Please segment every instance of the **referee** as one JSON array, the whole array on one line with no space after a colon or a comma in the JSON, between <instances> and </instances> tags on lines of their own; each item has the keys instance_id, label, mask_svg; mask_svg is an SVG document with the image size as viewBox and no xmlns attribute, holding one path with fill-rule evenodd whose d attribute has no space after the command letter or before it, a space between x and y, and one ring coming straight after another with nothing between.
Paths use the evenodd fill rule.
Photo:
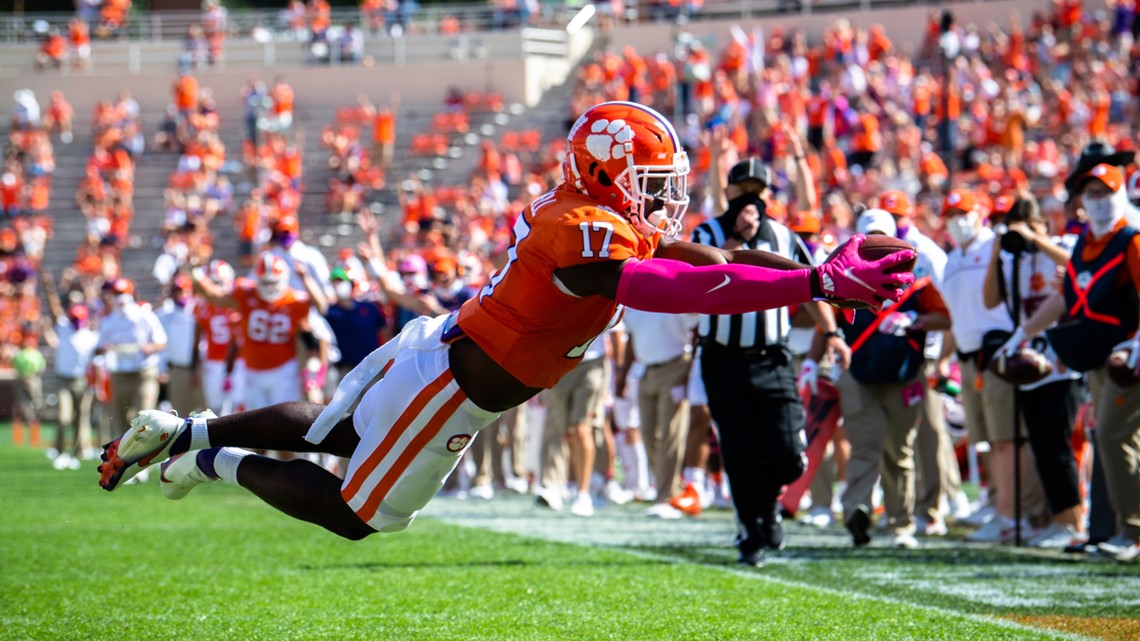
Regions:
<instances>
[{"instance_id":1,"label":"referee","mask_svg":"<svg viewBox=\"0 0 1140 641\"><path fill-rule=\"evenodd\" d=\"M740 564L760 565L765 549L781 550L784 540L777 499L784 485L796 480L804 471L804 409L796 387L796 376L787 342L790 326L787 307L759 312L700 317L701 370L713 419L718 427L724 466L727 473L739 527L737 543ZM751 158L735 164L728 173L725 194L729 202L724 214L700 225L693 231L693 242L729 250L744 249L765 250L805 265L812 265L810 254L800 239L785 226L766 216L772 173L759 159ZM830 306L816 302L805 307L827 339L828 351L833 351L844 367L851 353L839 332Z\"/></svg>"}]
</instances>

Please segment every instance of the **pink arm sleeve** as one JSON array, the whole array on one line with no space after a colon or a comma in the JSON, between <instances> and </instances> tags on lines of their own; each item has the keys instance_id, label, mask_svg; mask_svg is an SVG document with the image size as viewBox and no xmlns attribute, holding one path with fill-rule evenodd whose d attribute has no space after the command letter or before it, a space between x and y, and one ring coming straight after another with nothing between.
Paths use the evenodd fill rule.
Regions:
<instances>
[{"instance_id":1,"label":"pink arm sleeve","mask_svg":"<svg viewBox=\"0 0 1140 641\"><path fill-rule=\"evenodd\" d=\"M644 261L630 261L623 268L616 295L616 301L631 308L650 312L673 313L736 314L775 308L812 301L809 268L788 271L741 264L695 266L679 261L657 258Z\"/></svg>"}]
</instances>

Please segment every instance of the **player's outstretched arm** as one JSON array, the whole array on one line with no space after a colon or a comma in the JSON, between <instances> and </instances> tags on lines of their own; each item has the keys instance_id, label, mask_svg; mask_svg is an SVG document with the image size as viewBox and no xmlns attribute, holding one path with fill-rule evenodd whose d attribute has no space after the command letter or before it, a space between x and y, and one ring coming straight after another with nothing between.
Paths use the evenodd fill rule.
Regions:
<instances>
[{"instance_id":1,"label":"player's outstretched arm","mask_svg":"<svg viewBox=\"0 0 1140 641\"><path fill-rule=\"evenodd\" d=\"M886 273L890 268L913 258L911 252L900 252L872 261L861 258L857 251L863 239L858 235L825 264L812 268L782 269L745 264L712 264L699 266L668 258L603 262L560 269L556 273L560 281L572 292L579 295L602 295L635 309L653 312L680 313L733 314L775 308L817 300L832 302L853 301L877 307L887 300L896 300L901 294L900 288L912 282L914 278L910 272Z\"/></svg>"}]
</instances>

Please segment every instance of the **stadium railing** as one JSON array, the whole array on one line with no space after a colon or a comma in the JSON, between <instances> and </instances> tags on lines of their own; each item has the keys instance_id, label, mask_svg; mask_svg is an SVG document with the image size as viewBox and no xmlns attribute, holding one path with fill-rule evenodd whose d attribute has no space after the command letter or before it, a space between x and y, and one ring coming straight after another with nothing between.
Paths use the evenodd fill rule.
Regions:
<instances>
[{"instance_id":1,"label":"stadium railing","mask_svg":"<svg viewBox=\"0 0 1140 641\"><path fill-rule=\"evenodd\" d=\"M788 13L811 14L816 12L861 11L898 6L930 5L939 6L949 3L926 0L704 0L701 7L683 18L689 20L709 20L736 17L749 18ZM420 5L406 14L396 12L387 16L386 24L400 23L402 32L418 34L438 34L444 18L456 18L464 33L514 29L520 25L520 16L506 14L487 4L449 4L442 5ZM148 12L134 11L127 22L112 38L121 40L159 42L183 40L190 25L203 23L202 12ZM288 14L283 10L234 9L228 11L225 28L228 38L253 38L276 41L308 39L308 32L290 27ZM0 16L0 44L36 42L48 29L55 28L65 32L72 13L17 13ZM521 19L530 27L561 28L582 6L580 2L542 2L539 13ZM633 22L676 19L680 14L670 10L664 0L629 1L622 21ZM330 13L332 25L354 24L362 26L367 34L372 33L368 18L357 8L337 8Z\"/></svg>"}]
</instances>

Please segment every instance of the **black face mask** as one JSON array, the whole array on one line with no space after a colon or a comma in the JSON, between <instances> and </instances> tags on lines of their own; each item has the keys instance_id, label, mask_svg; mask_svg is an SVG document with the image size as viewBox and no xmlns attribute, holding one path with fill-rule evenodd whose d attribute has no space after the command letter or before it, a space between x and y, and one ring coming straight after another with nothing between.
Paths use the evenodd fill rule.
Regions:
<instances>
[{"instance_id":1,"label":"black face mask","mask_svg":"<svg viewBox=\"0 0 1140 641\"><path fill-rule=\"evenodd\" d=\"M744 193L729 201L727 211L719 217L722 227L727 233L731 233L735 228L736 221L743 209L749 205L753 205L757 208L762 221L766 214L766 205L765 201L761 199L759 195L754 193ZM747 241L752 239L743 239Z\"/></svg>"}]
</instances>

